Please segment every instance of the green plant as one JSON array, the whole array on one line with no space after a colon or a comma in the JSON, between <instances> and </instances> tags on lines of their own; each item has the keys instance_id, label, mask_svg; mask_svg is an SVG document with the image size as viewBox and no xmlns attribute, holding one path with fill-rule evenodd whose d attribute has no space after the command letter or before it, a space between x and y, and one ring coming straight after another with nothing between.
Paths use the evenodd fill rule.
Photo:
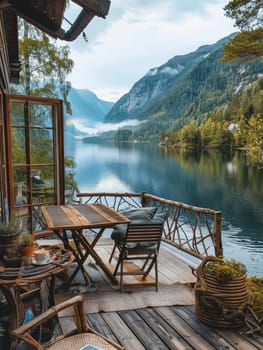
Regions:
<instances>
[{"instance_id":1,"label":"green plant","mask_svg":"<svg viewBox=\"0 0 263 350\"><path fill-rule=\"evenodd\" d=\"M20 237L19 245L23 247L29 247L34 246L35 242L33 234L26 233L22 233Z\"/></svg>"},{"instance_id":2,"label":"green plant","mask_svg":"<svg viewBox=\"0 0 263 350\"><path fill-rule=\"evenodd\" d=\"M205 265L204 270L205 273L215 277L219 282L226 283L236 278L244 276L246 274L247 270L245 265L233 259L217 258L216 260L210 261Z\"/></svg>"},{"instance_id":3,"label":"green plant","mask_svg":"<svg viewBox=\"0 0 263 350\"><path fill-rule=\"evenodd\" d=\"M0 222L0 246L4 246L17 244L17 241L22 231L22 223L18 221L11 221L8 223Z\"/></svg>"},{"instance_id":4,"label":"green plant","mask_svg":"<svg viewBox=\"0 0 263 350\"><path fill-rule=\"evenodd\" d=\"M5 236L11 235L15 233L20 234L22 231L22 226L21 222L17 221L13 221L15 222L3 223L5 222L0 222L0 235L7 235Z\"/></svg>"},{"instance_id":5,"label":"green plant","mask_svg":"<svg viewBox=\"0 0 263 350\"><path fill-rule=\"evenodd\" d=\"M253 277L248 277L247 281L249 289L255 299L254 301L253 310L259 319L263 320L263 278L252 276Z\"/></svg>"}]
</instances>

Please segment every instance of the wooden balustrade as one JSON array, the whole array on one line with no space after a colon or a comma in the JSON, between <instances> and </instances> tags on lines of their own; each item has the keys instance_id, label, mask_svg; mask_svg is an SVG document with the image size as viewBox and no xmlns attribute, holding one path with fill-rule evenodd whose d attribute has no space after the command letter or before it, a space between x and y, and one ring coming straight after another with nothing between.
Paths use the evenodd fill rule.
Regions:
<instances>
[{"instance_id":1,"label":"wooden balustrade","mask_svg":"<svg viewBox=\"0 0 263 350\"><path fill-rule=\"evenodd\" d=\"M115 193L99 192L97 193L78 193L77 195L82 203L100 203L105 204L119 211L128 207L154 206L158 207L158 211L167 211L168 214L164 224L162 241L172 245L178 249L197 258L202 259L210 255L223 256L221 233L222 213L211 209L198 207L189 205L179 202L162 198L157 196L146 193Z\"/></svg>"}]
</instances>

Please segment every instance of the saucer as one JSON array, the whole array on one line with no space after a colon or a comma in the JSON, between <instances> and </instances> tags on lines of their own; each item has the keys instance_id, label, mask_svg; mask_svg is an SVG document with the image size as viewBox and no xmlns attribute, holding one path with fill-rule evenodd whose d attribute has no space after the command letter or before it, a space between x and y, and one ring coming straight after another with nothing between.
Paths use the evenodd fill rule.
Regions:
<instances>
[{"instance_id":1,"label":"saucer","mask_svg":"<svg viewBox=\"0 0 263 350\"><path fill-rule=\"evenodd\" d=\"M35 265L39 266L43 265L47 265L47 264L51 263L51 259L49 258L48 258L45 260L41 262L37 262L33 257L32 260L32 264Z\"/></svg>"}]
</instances>

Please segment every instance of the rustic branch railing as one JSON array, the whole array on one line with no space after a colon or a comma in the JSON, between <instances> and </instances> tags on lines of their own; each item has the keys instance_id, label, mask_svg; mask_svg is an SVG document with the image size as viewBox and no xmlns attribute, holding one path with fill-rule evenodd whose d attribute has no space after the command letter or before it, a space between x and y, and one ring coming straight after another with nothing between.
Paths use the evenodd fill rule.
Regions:
<instances>
[{"instance_id":1,"label":"rustic branch railing","mask_svg":"<svg viewBox=\"0 0 263 350\"><path fill-rule=\"evenodd\" d=\"M105 204L119 211L128 207L154 206L158 207L158 211L167 211L168 215L164 224L163 235L163 241L172 245L178 249L197 258L202 259L210 255L222 256L223 254L221 235L221 228L222 216L221 212L205 208L196 207L179 202L169 200L145 193L114 193L100 192L98 193L78 193L77 195L82 203L100 203Z\"/></svg>"}]
</instances>

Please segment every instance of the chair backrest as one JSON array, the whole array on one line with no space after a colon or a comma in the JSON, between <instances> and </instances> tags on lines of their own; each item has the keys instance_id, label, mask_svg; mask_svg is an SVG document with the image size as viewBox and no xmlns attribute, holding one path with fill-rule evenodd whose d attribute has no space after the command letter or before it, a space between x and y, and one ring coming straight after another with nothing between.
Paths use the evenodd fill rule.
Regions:
<instances>
[{"instance_id":1,"label":"chair backrest","mask_svg":"<svg viewBox=\"0 0 263 350\"><path fill-rule=\"evenodd\" d=\"M148 223L138 224L132 223L128 225L126 239L126 243L127 243L129 247L134 248L146 248L156 244L159 249L159 247L162 236L163 223Z\"/></svg>"}]
</instances>

